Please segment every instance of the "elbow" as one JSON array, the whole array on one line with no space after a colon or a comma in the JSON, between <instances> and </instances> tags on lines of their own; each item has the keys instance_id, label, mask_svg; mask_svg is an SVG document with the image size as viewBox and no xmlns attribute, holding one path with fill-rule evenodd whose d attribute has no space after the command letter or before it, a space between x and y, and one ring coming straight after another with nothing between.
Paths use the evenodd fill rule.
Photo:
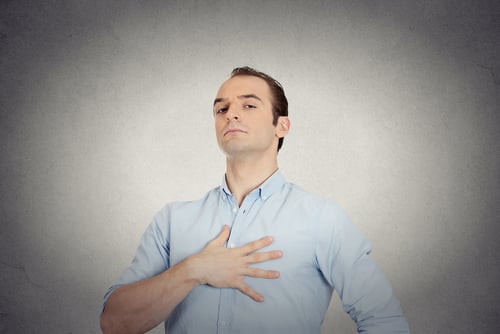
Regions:
<instances>
[{"instance_id":1,"label":"elbow","mask_svg":"<svg viewBox=\"0 0 500 334\"><path fill-rule=\"evenodd\" d=\"M105 302L100 316L100 327L103 334L129 334L130 332L126 327L123 322L124 319L120 317L120 312L116 308L113 302L114 293L113 292Z\"/></svg>"},{"instance_id":2,"label":"elbow","mask_svg":"<svg viewBox=\"0 0 500 334\"><path fill-rule=\"evenodd\" d=\"M115 331L113 329L112 323L109 318L110 318L106 312L104 310L100 317L100 327L103 334L113 334Z\"/></svg>"},{"instance_id":3,"label":"elbow","mask_svg":"<svg viewBox=\"0 0 500 334\"><path fill-rule=\"evenodd\" d=\"M125 334L129 333L120 323L120 322L115 320L109 313L104 310L100 317L100 327L103 334Z\"/></svg>"}]
</instances>

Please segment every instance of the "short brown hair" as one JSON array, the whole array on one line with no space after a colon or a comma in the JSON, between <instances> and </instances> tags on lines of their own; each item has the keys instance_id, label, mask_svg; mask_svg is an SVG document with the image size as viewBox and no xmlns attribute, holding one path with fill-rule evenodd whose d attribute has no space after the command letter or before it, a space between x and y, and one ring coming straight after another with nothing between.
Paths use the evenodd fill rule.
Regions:
<instances>
[{"instance_id":1,"label":"short brown hair","mask_svg":"<svg viewBox=\"0 0 500 334\"><path fill-rule=\"evenodd\" d=\"M286 97L282 86L277 80L266 74L250 67L245 66L235 68L231 73L231 78L238 76L245 76L243 75L259 77L264 80L268 85L270 89L272 98L273 125L276 126L280 116L288 116L288 102ZM279 151L283 144L284 139L283 137L279 139L278 146L277 150Z\"/></svg>"}]
</instances>

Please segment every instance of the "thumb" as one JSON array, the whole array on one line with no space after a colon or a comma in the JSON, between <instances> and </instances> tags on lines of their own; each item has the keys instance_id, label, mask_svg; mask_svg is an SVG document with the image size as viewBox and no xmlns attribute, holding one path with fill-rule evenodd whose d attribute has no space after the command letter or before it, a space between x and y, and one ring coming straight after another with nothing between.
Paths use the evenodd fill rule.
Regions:
<instances>
[{"instance_id":1,"label":"thumb","mask_svg":"<svg viewBox=\"0 0 500 334\"><path fill-rule=\"evenodd\" d=\"M222 230L217 237L209 243L217 246L224 246L225 242L228 240L230 233L230 229L228 225L224 225L222 229Z\"/></svg>"}]
</instances>

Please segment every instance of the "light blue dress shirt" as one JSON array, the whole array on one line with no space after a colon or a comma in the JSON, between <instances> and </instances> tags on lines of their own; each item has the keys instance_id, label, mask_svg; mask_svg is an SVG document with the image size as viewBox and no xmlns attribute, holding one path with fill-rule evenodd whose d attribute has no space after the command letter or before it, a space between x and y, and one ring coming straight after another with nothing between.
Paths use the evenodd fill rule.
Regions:
<instances>
[{"instance_id":1,"label":"light blue dress shirt","mask_svg":"<svg viewBox=\"0 0 500 334\"><path fill-rule=\"evenodd\" d=\"M356 323L359 333L409 333L408 325L388 281L369 256L371 249L368 241L336 204L307 192L294 184L286 182L279 170L259 187L247 195L239 208L224 179L222 185L212 190L197 201L172 203L165 206L155 217L143 236L132 263L124 272L117 283L111 287L105 297L120 286L157 275L192 254L199 252L214 238L219 234L224 224L231 226L231 233L226 247L238 247L267 235L273 236L274 243L260 251L276 249L283 252L283 258L253 265L258 268L279 270L281 274L278 279L266 279L246 278L247 284L264 296L265 301L261 303L256 302L236 289L222 289L204 285L196 287L174 310L165 322L166 332L172 334L231 333L265 334L320 333L320 329L334 289L338 292L345 310Z\"/></svg>"}]
</instances>

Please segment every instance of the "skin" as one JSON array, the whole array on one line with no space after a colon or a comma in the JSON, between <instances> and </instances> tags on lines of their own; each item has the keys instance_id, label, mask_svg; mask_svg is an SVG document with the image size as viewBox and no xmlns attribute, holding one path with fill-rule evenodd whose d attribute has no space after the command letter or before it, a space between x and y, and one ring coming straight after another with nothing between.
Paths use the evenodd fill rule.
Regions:
<instances>
[{"instance_id":1,"label":"skin","mask_svg":"<svg viewBox=\"0 0 500 334\"><path fill-rule=\"evenodd\" d=\"M281 258L282 252L278 250L258 252L263 248L272 244L273 238L269 235L240 247L229 249L224 246L230 235L230 229L226 224L219 235L214 239L199 253L190 256L158 275L138 282L121 287L114 291L108 299L100 320L103 333L143 333L153 328L166 319L176 306L197 286L206 284L218 288L232 288L237 289L258 303L264 301L264 297L245 283L244 278L249 277L268 279L279 278L280 272L273 270L264 270L251 267L254 264ZM281 116L276 126L272 126L272 102L270 92L266 82L260 78L248 76L237 76L226 81L219 89L214 105L215 130L219 146L226 155L226 176L228 185L240 205L246 195L266 180L277 168L277 150L278 138L287 134L289 127L289 119Z\"/></svg>"}]
</instances>

